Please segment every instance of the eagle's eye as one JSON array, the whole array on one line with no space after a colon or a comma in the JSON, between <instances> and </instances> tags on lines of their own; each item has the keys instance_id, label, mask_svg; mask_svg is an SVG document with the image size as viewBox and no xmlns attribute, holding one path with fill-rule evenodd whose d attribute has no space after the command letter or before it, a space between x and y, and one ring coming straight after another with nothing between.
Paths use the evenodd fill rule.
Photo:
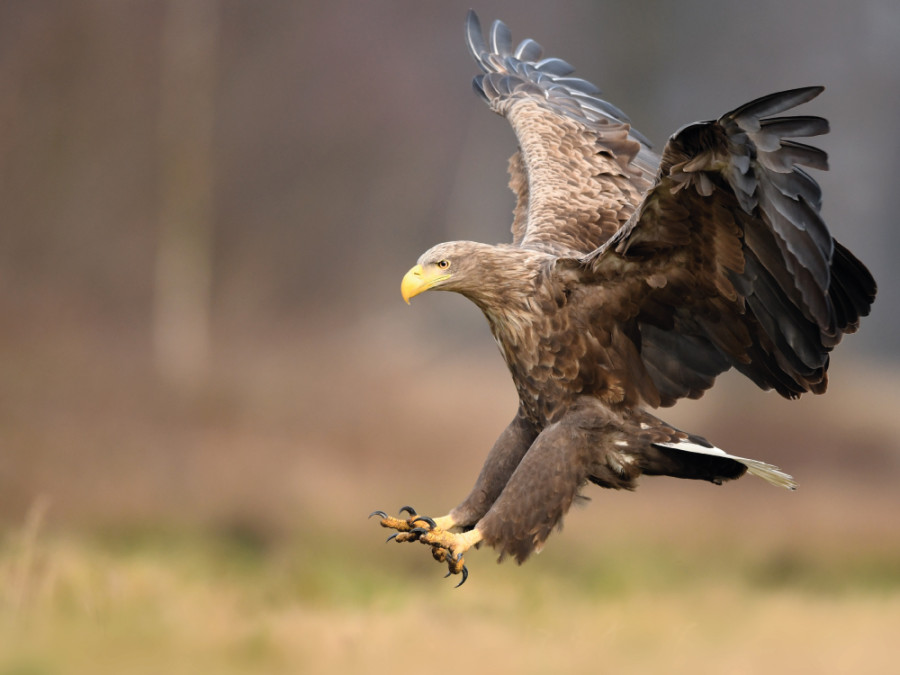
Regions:
<instances>
[{"instance_id":1,"label":"eagle's eye","mask_svg":"<svg viewBox=\"0 0 900 675\"><path fill-rule=\"evenodd\" d=\"M442 259L436 263L439 268L441 269L445 269L449 268L450 264L450 260Z\"/></svg>"}]
</instances>

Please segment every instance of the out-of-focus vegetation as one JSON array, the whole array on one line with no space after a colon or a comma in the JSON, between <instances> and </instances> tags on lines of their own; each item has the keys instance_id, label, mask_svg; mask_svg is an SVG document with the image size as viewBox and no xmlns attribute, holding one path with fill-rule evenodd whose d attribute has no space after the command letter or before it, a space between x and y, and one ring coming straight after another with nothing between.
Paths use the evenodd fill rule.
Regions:
<instances>
[{"instance_id":1,"label":"out-of-focus vegetation","mask_svg":"<svg viewBox=\"0 0 900 675\"><path fill-rule=\"evenodd\" d=\"M484 553L470 555L473 577L456 591L425 551L381 545L354 525L344 531L298 530L290 542L268 543L241 533L142 530L81 537L47 535L28 529L7 534L0 548L0 673L347 673L413 673L432 663L435 667L540 673L597 668L626 673L652 672L687 673L762 672L889 673L898 657L894 634L900 613L900 546L841 551L797 540L781 548L750 546L737 535L701 536L682 546L632 535L558 542L525 567L493 565Z\"/></svg>"},{"instance_id":2,"label":"out-of-focus vegetation","mask_svg":"<svg viewBox=\"0 0 900 675\"><path fill-rule=\"evenodd\" d=\"M890 148L900 110L900 10L891 2L632 3L626 0L549 3L492 2L476 8L485 22L501 16L519 39L530 35L599 85L658 146L675 129L776 89L822 83L828 90L807 112L830 118L831 173L822 175L826 218L836 235L870 266L881 286L873 316L835 352L829 394L789 403L728 375L703 399L662 412L665 418L737 454L772 461L798 477L801 489L793 495L749 478L723 487L648 479L633 495L587 489L592 502L573 512L542 554L523 566L495 565L489 549L469 554L470 580L456 591L423 547L389 545L368 512L412 503L423 513L441 515L466 494L493 439L513 414L516 396L480 316L463 299L442 294L401 305L399 278L426 246L450 238L505 240L513 201L504 184L512 133L469 90L474 69L460 39L467 3L67 2L0 3L0 472L0 674L88 673L413 672L435 669L547 672L889 672L900 657L894 633L900 622L900 423L896 335L900 321L894 196L899 154Z\"/></svg>"}]
</instances>

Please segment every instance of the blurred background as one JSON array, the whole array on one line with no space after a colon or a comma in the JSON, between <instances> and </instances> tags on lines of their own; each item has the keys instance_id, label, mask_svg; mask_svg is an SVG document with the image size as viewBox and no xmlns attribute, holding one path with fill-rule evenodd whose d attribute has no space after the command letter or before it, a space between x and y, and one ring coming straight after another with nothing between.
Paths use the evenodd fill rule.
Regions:
<instances>
[{"instance_id":1,"label":"blurred background","mask_svg":"<svg viewBox=\"0 0 900 675\"><path fill-rule=\"evenodd\" d=\"M827 91L802 111L830 119L832 133L815 141L830 154L823 213L833 233L870 267L880 287L873 315L835 351L828 395L790 403L727 374L702 401L683 403L661 416L735 453L775 462L800 480L800 491L787 495L750 478L725 488L648 478L634 495L587 490L594 502L572 514L543 555L524 566L494 565L491 551L470 553L471 580L454 594L425 550L387 548L368 512L409 503L432 515L443 514L466 494L491 443L515 412L515 393L480 313L455 294L431 294L406 307L399 296L399 279L425 248L445 239L506 240L514 201L505 184L513 133L470 90L475 69L462 40L467 2L36 1L0 3L0 604L0 673L102 671L87 649L114 668L234 672L339 672L360 667L410 673L429 653L424 643L395 650L390 638L420 629L465 640L479 661L498 664L497 647L522 673L590 665L598 643L618 672L755 672L788 666L821 672L882 672L900 655L887 629L900 623L900 353L895 178L900 170L900 5L890 0L766 0L742 3L641 1L486 2L475 6L485 26L502 17L517 41L531 36L594 83L660 148L675 129L779 89L822 83Z\"/></svg>"}]
</instances>

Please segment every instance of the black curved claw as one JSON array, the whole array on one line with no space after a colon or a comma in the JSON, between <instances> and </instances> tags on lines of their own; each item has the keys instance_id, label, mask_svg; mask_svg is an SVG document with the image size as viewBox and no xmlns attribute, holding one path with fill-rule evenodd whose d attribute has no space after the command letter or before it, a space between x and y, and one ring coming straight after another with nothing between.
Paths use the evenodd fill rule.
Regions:
<instances>
[{"instance_id":1,"label":"black curved claw","mask_svg":"<svg viewBox=\"0 0 900 675\"><path fill-rule=\"evenodd\" d=\"M428 530L420 527L409 529L408 534L413 535L417 535L417 538L428 533Z\"/></svg>"},{"instance_id":2,"label":"black curved claw","mask_svg":"<svg viewBox=\"0 0 900 675\"><path fill-rule=\"evenodd\" d=\"M458 588L466 582L468 576L468 572L467 568L464 564L461 572L462 576L462 577L461 581L454 588Z\"/></svg>"},{"instance_id":3,"label":"black curved claw","mask_svg":"<svg viewBox=\"0 0 900 675\"><path fill-rule=\"evenodd\" d=\"M369 514L368 518L371 519L371 517L378 515L381 518L387 518L388 516L385 512L380 510L376 510Z\"/></svg>"},{"instance_id":4,"label":"black curved claw","mask_svg":"<svg viewBox=\"0 0 900 675\"><path fill-rule=\"evenodd\" d=\"M392 540L398 536L399 532L396 532L392 534L386 539L386 543L390 542Z\"/></svg>"},{"instance_id":5,"label":"black curved claw","mask_svg":"<svg viewBox=\"0 0 900 675\"><path fill-rule=\"evenodd\" d=\"M431 518L426 516L422 516L414 515L413 522L423 522L429 525L429 529L434 529L437 527L435 521Z\"/></svg>"},{"instance_id":6,"label":"black curved claw","mask_svg":"<svg viewBox=\"0 0 900 675\"><path fill-rule=\"evenodd\" d=\"M412 517L414 517L418 515L416 511L413 507L407 505L402 507L399 510L400 513L406 512L407 513Z\"/></svg>"}]
</instances>

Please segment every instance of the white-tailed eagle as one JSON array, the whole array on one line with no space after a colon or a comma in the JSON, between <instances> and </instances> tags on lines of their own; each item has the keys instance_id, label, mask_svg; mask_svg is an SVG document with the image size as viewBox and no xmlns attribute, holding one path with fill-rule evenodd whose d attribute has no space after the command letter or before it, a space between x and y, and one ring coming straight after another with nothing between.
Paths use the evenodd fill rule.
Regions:
<instances>
[{"instance_id":1,"label":"white-tailed eagle","mask_svg":"<svg viewBox=\"0 0 900 675\"><path fill-rule=\"evenodd\" d=\"M593 84L572 76L573 67L558 58L542 58L542 48L530 38L514 48L507 25L495 21L486 45L476 14L469 12L466 25L467 46L483 73L473 80L476 92L511 124L520 146L509 162L511 188L517 196L511 243L494 245L463 241L442 243L425 252L401 282L405 301L426 290L457 291L482 309L520 395L518 412L491 450L470 494L446 516L429 519L404 506L408 519L376 512L384 526L398 530L395 541L422 541L451 572L467 575L462 553L483 542L521 562L542 545L587 482L618 489L633 489L642 473L723 483L749 472L781 487L794 488L794 479L770 464L727 454L700 437L671 427L647 410L701 396L724 370L735 368L759 386L789 398L826 391L829 354L844 334L854 332L874 301L877 285L864 265L832 237L820 216L821 190L805 168L827 169L826 153L796 140L828 132L825 118L782 114L820 94L822 87L797 88L756 99L714 120L690 124L674 134L658 158L620 110L600 98Z\"/></svg>"}]
</instances>

